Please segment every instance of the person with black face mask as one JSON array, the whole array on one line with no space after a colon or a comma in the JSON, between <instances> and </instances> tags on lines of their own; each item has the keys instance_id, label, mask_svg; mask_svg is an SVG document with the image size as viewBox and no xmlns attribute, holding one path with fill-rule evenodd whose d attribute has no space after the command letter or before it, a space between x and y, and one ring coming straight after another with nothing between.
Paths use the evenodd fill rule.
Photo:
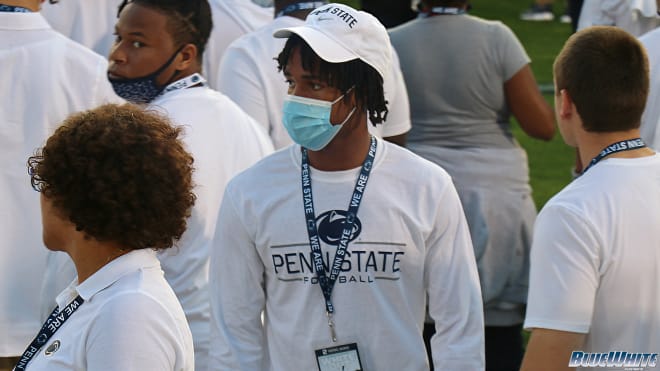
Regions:
<instances>
[{"instance_id":1,"label":"person with black face mask","mask_svg":"<svg viewBox=\"0 0 660 371\"><path fill-rule=\"evenodd\" d=\"M116 38L109 57L108 77L117 93L131 102L141 104L165 114L174 122L186 126L184 140L195 161L194 183L197 200L186 231L179 244L180 248L158 254L167 279L181 302L192 331L195 349L196 370L205 370L208 338L209 301L206 287L208 283L208 245L212 236L223 190L229 179L272 151L272 144L267 135L256 122L225 96L207 87L205 78L200 74L203 53L212 27L211 11L207 0L128 0L121 3L115 31Z\"/></svg>"}]
</instances>

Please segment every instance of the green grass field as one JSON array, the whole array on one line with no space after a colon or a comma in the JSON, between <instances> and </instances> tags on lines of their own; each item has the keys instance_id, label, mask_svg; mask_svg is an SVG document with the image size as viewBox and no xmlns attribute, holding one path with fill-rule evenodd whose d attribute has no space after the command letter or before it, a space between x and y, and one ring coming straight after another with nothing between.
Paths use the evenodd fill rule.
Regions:
<instances>
[{"instance_id":1,"label":"green grass field","mask_svg":"<svg viewBox=\"0 0 660 371\"><path fill-rule=\"evenodd\" d=\"M511 28L523 44L532 61L532 65L538 84L548 87L552 85L552 64L555 57L571 33L571 27L567 24L562 24L557 21L549 22L527 22L518 20L519 14L529 6L532 0L506 0L502 1L484 0L472 0L473 9L470 14L493 20L500 20ZM564 187L571 179L570 172L574 159L574 150L564 144L558 132L553 140L549 142L545 142L529 138L521 131L516 122L512 120L513 130L520 143L526 150L528 154L532 187L536 204L539 209L544 205L546 201ZM356 7L360 6L358 0L345 0L340 2ZM553 105L553 97L551 92L545 95L549 103ZM562 14L563 8L557 8L554 12L558 15ZM562 5L563 1L556 1L557 5Z\"/></svg>"}]
</instances>

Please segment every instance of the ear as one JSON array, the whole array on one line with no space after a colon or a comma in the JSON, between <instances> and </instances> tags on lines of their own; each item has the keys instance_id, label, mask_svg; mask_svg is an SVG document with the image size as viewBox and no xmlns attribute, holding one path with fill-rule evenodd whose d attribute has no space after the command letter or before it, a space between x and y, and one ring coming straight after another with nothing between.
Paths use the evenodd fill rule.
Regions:
<instances>
[{"instance_id":1,"label":"ear","mask_svg":"<svg viewBox=\"0 0 660 371\"><path fill-rule=\"evenodd\" d=\"M558 106L557 111L559 115L562 119L568 119L572 117L576 113L576 109L572 99L570 95L566 89L562 89L559 93L559 98L557 101Z\"/></svg>"},{"instance_id":2,"label":"ear","mask_svg":"<svg viewBox=\"0 0 660 371\"><path fill-rule=\"evenodd\" d=\"M194 44L190 43L184 46L179 53L180 57L177 58L175 65L177 70L186 70L198 62L197 58L198 52L197 48Z\"/></svg>"}]
</instances>

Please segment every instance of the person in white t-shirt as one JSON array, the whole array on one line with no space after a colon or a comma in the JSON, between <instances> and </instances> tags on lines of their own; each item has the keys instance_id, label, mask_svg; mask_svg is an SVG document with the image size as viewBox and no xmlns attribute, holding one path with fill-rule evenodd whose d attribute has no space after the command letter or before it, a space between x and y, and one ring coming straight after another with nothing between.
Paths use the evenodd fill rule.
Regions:
<instances>
[{"instance_id":1,"label":"person in white t-shirt","mask_svg":"<svg viewBox=\"0 0 660 371\"><path fill-rule=\"evenodd\" d=\"M263 26L272 20L274 10L272 1L262 0L209 0L213 17L213 22L215 26L211 33L205 54L203 66L203 71L208 80L209 86L214 89L218 90L218 73L221 60L227 47L235 40L246 34L254 31Z\"/></svg>"},{"instance_id":2,"label":"person in white t-shirt","mask_svg":"<svg viewBox=\"0 0 660 371\"><path fill-rule=\"evenodd\" d=\"M214 234L217 215L225 185L234 175L250 166L273 150L271 142L259 125L228 98L206 86L204 77L200 74L203 53L212 25L209 3L205 0L134 0L124 2L120 8L120 14L116 27L117 38L109 57L108 76L116 93L134 103L143 104L166 115L174 122L187 128L184 140L195 160L195 191L197 201L188 224L188 229L182 238L179 248L165 251L159 254L165 276L180 300L191 328L195 345L196 370L206 370L209 325L208 270L209 246Z\"/></svg>"},{"instance_id":3,"label":"person in white t-shirt","mask_svg":"<svg viewBox=\"0 0 660 371\"><path fill-rule=\"evenodd\" d=\"M567 144L578 148L585 170L582 174L547 203L537 218L531 254L530 285L525 327L532 332L521 370L570 370L597 367L609 370L655 368L660 347L660 298L658 288L660 265L660 232L660 156L645 145L640 137L639 124L649 86L648 64L644 49L634 37L620 28L596 26L578 32L570 37L554 63L555 93L555 108L561 134Z\"/></svg>"},{"instance_id":4,"label":"person in white t-shirt","mask_svg":"<svg viewBox=\"0 0 660 371\"><path fill-rule=\"evenodd\" d=\"M226 50L219 68L216 84L217 88L238 104L251 116L266 128L277 149L290 145L292 141L282 123L282 108L286 95L286 84L277 69L275 58L284 45L285 40L273 40L272 33L279 28L303 25L306 16L315 8L324 5L326 1L275 0L275 19L265 26L236 40ZM396 53L391 69L384 74L386 100L391 104L386 125L370 126L370 131L378 136L399 144L404 144L406 134L411 128L408 96Z\"/></svg>"},{"instance_id":5,"label":"person in white t-shirt","mask_svg":"<svg viewBox=\"0 0 660 371\"><path fill-rule=\"evenodd\" d=\"M656 29L641 36L639 40L646 49L649 61L650 85L649 93L640 126L641 136L647 145L655 150L660 150L660 29Z\"/></svg>"},{"instance_id":6,"label":"person in white t-shirt","mask_svg":"<svg viewBox=\"0 0 660 371\"><path fill-rule=\"evenodd\" d=\"M181 140L182 128L173 126L163 116L147 112L133 105L104 105L95 109L75 114L66 119L41 149L27 160L32 187L40 193L43 242L48 249L65 252L74 264L77 275L71 284L57 296L57 306L18 361L15 371L104 370L130 370L194 371L194 353L191 333L181 306L171 288L164 278L155 251L171 248L186 230L186 222L195 201L193 190L193 159Z\"/></svg>"},{"instance_id":7,"label":"person in white t-shirt","mask_svg":"<svg viewBox=\"0 0 660 371\"><path fill-rule=\"evenodd\" d=\"M93 50L97 53L103 56L107 56L114 41L114 36L113 34L117 16L117 10L122 0L65 0L59 1L57 5L48 4L43 7L42 12L43 15L55 30L77 42Z\"/></svg>"},{"instance_id":8,"label":"person in white t-shirt","mask_svg":"<svg viewBox=\"0 0 660 371\"><path fill-rule=\"evenodd\" d=\"M584 0L579 18L577 30L581 30L588 27L596 25L616 26L625 30L635 36L640 36L660 25L660 16L658 16L657 0Z\"/></svg>"},{"instance_id":9,"label":"person in white t-shirt","mask_svg":"<svg viewBox=\"0 0 660 371\"><path fill-rule=\"evenodd\" d=\"M429 315L435 320L437 332L432 341L435 369L484 370L484 338L482 305L478 276L468 228L456 191L448 174L441 168L396 145L370 135L368 119L379 126L387 117L387 105L383 91L383 77L391 70L392 52L386 29L375 17L341 4L327 4L311 12L303 25L276 30L274 36L288 39L277 60L289 87L283 108L283 123L296 144L280 150L234 178L227 186L217 223L216 237L211 252L211 370L429 370L422 332L427 302Z\"/></svg>"},{"instance_id":10,"label":"person in white t-shirt","mask_svg":"<svg viewBox=\"0 0 660 371\"><path fill-rule=\"evenodd\" d=\"M38 196L25 187L25 159L38 148L59 123L71 113L92 108L107 102L121 102L105 78L107 62L100 56L55 32L39 12L41 0L0 0L0 65L3 71L0 86L0 145L2 152L0 160L0 193L2 208L0 215L0 231L2 235L0 265L0 294L2 298L0 308L0 371L16 363L4 358L19 356L42 322L39 309L42 305L40 292L41 274L46 268L47 253L37 232L40 228ZM55 292L48 305L52 309Z\"/></svg>"}]
</instances>

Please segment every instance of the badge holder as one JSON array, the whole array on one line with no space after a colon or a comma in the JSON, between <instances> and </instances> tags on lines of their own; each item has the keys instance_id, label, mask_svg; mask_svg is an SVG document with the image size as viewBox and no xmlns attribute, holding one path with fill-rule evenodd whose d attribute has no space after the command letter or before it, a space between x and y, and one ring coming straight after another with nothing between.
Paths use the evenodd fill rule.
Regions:
<instances>
[{"instance_id":1,"label":"badge holder","mask_svg":"<svg viewBox=\"0 0 660 371\"><path fill-rule=\"evenodd\" d=\"M315 350L317 363L320 371L362 371L362 367L357 346L357 343L351 343L325 348Z\"/></svg>"}]
</instances>

